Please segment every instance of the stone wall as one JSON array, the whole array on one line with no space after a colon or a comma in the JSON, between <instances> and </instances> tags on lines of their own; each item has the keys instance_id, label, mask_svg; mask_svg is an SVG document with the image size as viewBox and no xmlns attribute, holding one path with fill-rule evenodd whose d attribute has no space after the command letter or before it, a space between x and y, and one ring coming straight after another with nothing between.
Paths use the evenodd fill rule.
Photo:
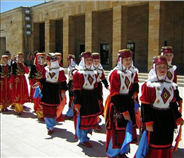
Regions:
<instances>
[{"instance_id":1,"label":"stone wall","mask_svg":"<svg viewBox=\"0 0 184 158\"><path fill-rule=\"evenodd\" d=\"M2 13L1 16L1 22L0 20L1 28L0 37L2 37L6 38L6 44L5 48L10 51L12 55L15 55L17 52L22 51L23 51L24 47L23 49L23 24L22 7L19 8L15 9L14 9L10 11ZM3 52L1 50L0 55L1 55L5 52Z\"/></svg>"},{"instance_id":2,"label":"stone wall","mask_svg":"<svg viewBox=\"0 0 184 158\"><path fill-rule=\"evenodd\" d=\"M146 72L147 70L147 64L141 64L143 63L147 63L148 42L148 16L149 12L148 8L148 4L146 4L142 5L129 7L123 7L122 12L123 16L122 25L122 48L126 48L127 47L127 43L135 43L134 61L134 65L143 72Z\"/></svg>"},{"instance_id":3,"label":"stone wall","mask_svg":"<svg viewBox=\"0 0 184 158\"><path fill-rule=\"evenodd\" d=\"M164 44L166 40L167 45L172 46L173 48L174 56L173 60L173 64L176 64L178 68L178 73L180 74L184 72L184 62L183 64L184 58L184 15L184 2L161 2L161 17L160 40L160 49Z\"/></svg>"},{"instance_id":4,"label":"stone wall","mask_svg":"<svg viewBox=\"0 0 184 158\"><path fill-rule=\"evenodd\" d=\"M93 33L92 44L93 42L92 52L99 52L100 54L100 45L103 44L109 44L110 52L109 50L110 62L111 64L112 62L112 28L113 24L112 20L113 16L112 10L104 10L106 11L97 12L93 12L94 15L93 16L94 20L93 18L92 31L93 29L92 35ZM112 66L110 63L110 68Z\"/></svg>"},{"instance_id":5,"label":"stone wall","mask_svg":"<svg viewBox=\"0 0 184 158\"><path fill-rule=\"evenodd\" d=\"M85 45L85 15L80 15L78 16L71 16L69 22L70 20L70 26L69 37L70 35L69 42L69 54L75 54L77 63L79 61L80 49L80 45Z\"/></svg>"}]
</instances>

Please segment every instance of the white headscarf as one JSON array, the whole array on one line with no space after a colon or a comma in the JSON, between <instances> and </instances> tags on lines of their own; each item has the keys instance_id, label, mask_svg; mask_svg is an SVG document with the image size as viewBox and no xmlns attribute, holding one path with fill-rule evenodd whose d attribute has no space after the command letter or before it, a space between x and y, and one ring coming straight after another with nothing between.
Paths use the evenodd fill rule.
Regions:
<instances>
[{"instance_id":1,"label":"white headscarf","mask_svg":"<svg viewBox=\"0 0 184 158\"><path fill-rule=\"evenodd\" d=\"M127 69L122 63L122 57L119 57L116 68L122 71L126 71Z\"/></svg>"},{"instance_id":2,"label":"white headscarf","mask_svg":"<svg viewBox=\"0 0 184 158\"><path fill-rule=\"evenodd\" d=\"M78 67L77 69L82 70L84 70L89 69L94 70L94 68L91 64L91 66L86 66L85 64L84 57L82 57Z\"/></svg>"},{"instance_id":3,"label":"white headscarf","mask_svg":"<svg viewBox=\"0 0 184 158\"><path fill-rule=\"evenodd\" d=\"M58 59L57 61L57 56L56 57L55 53L49 53L50 56L51 54L51 64L49 68L50 70L55 69L59 69L60 68L59 63ZM54 59L55 57L56 59Z\"/></svg>"},{"instance_id":4,"label":"white headscarf","mask_svg":"<svg viewBox=\"0 0 184 158\"><path fill-rule=\"evenodd\" d=\"M153 67L150 71L148 75L148 80L155 81L159 81L163 80L167 81L168 80L167 77L167 73L163 76L158 76L156 72L156 66L154 62Z\"/></svg>"},{"instance_id":5,"label":"white headscarf","mask_svg":"<svg viewBox=\"0 0 184 158\"><path fill-rule=\"evenodd\" d=\"M72 57L70 61L71 61L71 64L69 64L73 67L77 66L76 65L75 61L74 61Z\"/></svg>"},{"instance_id":6,"label":"white headscarf","mask_svg":"<svg viewBox=\"0 0 184 158\"><path fill-rule=\"evenodd\" d=\"M93 69L101 69L102 71L103 67L100 62L99 64L96 68L93 63Z\"/></svg>"}]
</instances>

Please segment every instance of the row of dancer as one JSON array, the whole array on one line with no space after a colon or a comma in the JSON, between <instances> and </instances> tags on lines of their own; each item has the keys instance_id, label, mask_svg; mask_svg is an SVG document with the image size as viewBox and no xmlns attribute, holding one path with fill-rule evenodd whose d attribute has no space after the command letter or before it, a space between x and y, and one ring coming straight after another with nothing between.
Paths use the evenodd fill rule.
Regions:
<instances>
[{"instance_id":1,"label":"row of dancer","mask_svg":"<svg viewBox=\"0 0 184 158\"><path fill-rule=\"evenodd\" d=\"M176 76L172 66L167 63L166 58L162 57L167 56L173 53L171 48L163 48L162 51L163 56L155 58L152 73L147 81L142 86L140 99L142 104L141 107L142 120L145 125L148 132L149 141L149 148L147 157L172 157L171 150L171 145L173 138L173 133L175 127L176 129L175 123L182 124L181 114L178 110L178 104L181 105L182 101L178 94L177 87L169 77L171 75ZM136 119L134 107L134 102L137 101L139 89L138 81L137 70L132 64L132 52L126 49L118 51L118 59L117 66L109 73L109 80L110 88L109 87L107 82L103 76L104 74L100 77L104 81L106 88L110 89L110 94L105 109L106 131L107 138L106 145L106 149L108 157L126 157L126 152L124 153L120 150L125 138L125 133L127 125L127 122L132 121L133 127L133 138L131 142L136 142ZM75 65L72 71L73 77L73 89L72 87L73 95L72 97L74 104L73 114L74 112L75 136L79 139L81 144L87 147L92 147L87 134L92 132L92 129L96 129L98 127L99 115L103 114L102 97L101 91L97 79L99 75L97 68L99 65L95 68L95 64L92 63L93 58L100 59L99 54L92 54L89 52L84 52L82 56L79 66ZM33 87L39 86L42 87L42 97L39 104L43 106L43 113L48 130L48 134L52 134L58 112L59 106L62 112L62 109L66 101L65 91L67 90L66 82L66 78L64 74L64 70L59 66L56 56L52 55L47 57L47 66L43 70L44 77L35 83ZM170 120L167 122L167 117L163 116L169 116ZM160 124L165 126L160 129ZM50 96L51 92L56 95ZM98 68L103 72L102 68ZM162 119L161 116L166 119L166 120Z\"/></svg>"},{"instance_id":2,"label":"row of dancer","mask_svg":"<svg viewBox=\"0 0 184 158\"><path fill-rule=\"evenodd\" d=\"M60 62L59 55L61 54L55 53L49 53L46 57L46 53L38 53L35 55L34 64L31 68L30 72L24 61L24 53L18 51L16 61L11 64L11 67L8 63L8 55L2 55L1 74L1 111L6 111L8 106L13 105L15 109L15 111L19 116L23 111L23 104L30 101L34 103L34 110L39 120L44 120L44 117L48 116L52 118L57 118L57 121L63 121L62 112L65 104L62 100L66 98L65 93L69 86L69 95L70 97L69 106L70 108L73 98L73 91L72 74L73 68L76 69L76 63L74 62L75 58L74 55L69 55L67 60L69 65L69 82L67 87L66 81L66 77L64 73L64 69L61 67ZM40 87L41 90L43 94L42 100L40 96L36 98L34 96L36 87ZM25 74L29 74L28 79L30 86L30 97L28 93L28 88L26 79ZM48 133L53 133L53 128L51 128L48 125ZM108 86L104 73L102 81L105 80L106 87ZM54 86L50 86L53 90L48 88L50 83L53 83ZM55 95L61 90L61 95ZM47 96L48 92L53 92L51 93ZM102 111L104 106L101 105ZM93 60L99 60L99 55L97 59ZM102 86L100 87L101 91L102 91ZM53 107L50 106L54 103ZM97 77L99 78L101 74ZM48 113L51 112L51 114Z\"/></svg>"},{"instance_id":3,"label":"row of dancer","mask_svg":"<svg viewBox=\"0 0 184 158\"><path fill-rule=\"evenodd\" d=\"M161 56L155 57L153 67L150 73L152 73L146 82L141 86L141 95L140 99L141 103L141 123L144 125L142 130L147 131L148 147L148 151L140 155L150 158L156 157L161 158L165 157L172 158L172 145L174 134L174 129L176 129L178 125L182 125L184 121L181 116L182 99L179 95L177 84L173 81L176 81L176 66L171 66L171 61L173 57L172 47L163 47L161 51ZM136 115L134 106L137 99L139 90L137 70L132 64L132 51L125 49L118 52L118 62L116 67L109 73L110 94L105 109L106 135L106 152L109 157L128 157L125 155L129 152L129 148L123 149L124 142L128 147L130 143L137 143L136 124ZM88 147L92 147L87 134L91 133L91 129L98 125L98 116L100 113L100 106L99 101L95 111L95 99L100 100L101 95L95 90L95 84L92 71L92 57L88 51L83 55L84 59L80 64L83 67L77 71L73 76L74 88L74 99L75 109L78 113L79 119L77 121L76 134L80 140L81 144ZM128 122L132 122L132 140L126 144L126 133ZM141 149L138 148L138 153L134 156L139 158ZM94 105L89 112L85 107ZM85 114L88 112L89 115Z\"/></svg>"},{"instance_id":4,"label":"row of dancer","mask_svg":"<svg viewBox=\"0 0 184 158\"><path fill-rule=\"evenodd\" d=\"M1 111L3 111L1 112L9 110L6 108L13 104L15 110L19 115L22 110L23 112L23 104L30 101L29 98L27 83L24 73L29 73L29 70L24 61L24 53L20 52L18 52L16 58L17 59L11 60L10 57L10 53L3 55L2 54L1 61L2 63L0 67L0 75L1 83L0 85L1 95L0 99Z\"/></svg>"},{"instance_id":5,"label":"row of dancer","mask_svg":"<svg viewBox=\"0 0 184 158\"><path fill-rule=\"evenodd\" d=\"M141 88L141 95L139 99L141 102L141 115L142 131L147 132L144 138L139 145L138 150L135 156L137 158L143 157L150 158L164 158L162 157L172 158L172 145L174 134L174 129L176 129L178 125L182 125L184 122L181 116L182 99L179 95L177 84L175 83L177 75L176 74L176 66L171 65L173 56L173 52L172 47L162 47L161 51L161 55L154 58L153 62L153 66L149 74L148 80L144 82ZM105 109L106 129L106 152L109 157L127 157L126 155L129 151L129 143L135 143L137 138L135 130L135 124L137 117L135 116L133 102L136 102L137 98L136 90L137 88L136 83L132 81L133 71L129 71L130 64L129 60L132 61L132 53L128 50L119 50L119 61L117 65L110 73L109 77L110 87L110 91L109 100L106 105ZM126 133L128 127L130 122L132 122L132 130ZM132 134L131 139L127 137L129 132Z\"/></svg>"},{"instance_id":6,"label":"row of dancer","mask_svg":"<svg viewBox=\"0 0 184 158\"><path fill-rule=\"evenodd\" d=\"M33 90L32 92L32 85L34 82L34 80L40 79L42 76L42 71L44 67L45 65L46 67L45 60L45 53L38 53L38 55L35 54L35 57L34 64L31 69L31 72L27 66L26 62L24 60L24 53L20 52L17 53L15 57L17 57L12 59L11 58L11 53L7 50L1 58L1 65L0 70L1 82L0 87L1 85L1 95L0 99L1 111L7 111L9 106L12 105L12 108L15 108L15 111L19 116L22 112L24 107L26 107L22 105L26 102L34 102L33 96L34 92ZM29 74L28 79L29 77L30 89L30 94L29 96L28 89L28 85L26 79L25 74ZM61 66L60 58L61 54L57 53L56 52L56 57L57 55L59 63ZM41 56L42 60L41 62L40 58ZM37 59L39 56L39 60ZM34 109L35 111L35 107L34 105Z\"/></svg>"}]
</instances>

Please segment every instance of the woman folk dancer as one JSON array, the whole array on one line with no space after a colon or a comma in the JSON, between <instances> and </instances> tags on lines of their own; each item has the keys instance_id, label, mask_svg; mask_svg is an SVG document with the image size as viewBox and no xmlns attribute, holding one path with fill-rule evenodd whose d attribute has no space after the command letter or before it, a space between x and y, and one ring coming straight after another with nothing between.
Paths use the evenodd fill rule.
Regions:
<instances>
[{"instance_id":1,"label":"woman folk dancer","mask_svg":"<svg viewBox=\"0 0 184 158\"><path fill-rule=\"evenodd\" d=\"M119 50L118 53L119 59L116 67L111 71L109 75L110 91L110 103L108 107L105 107L106 127L106 152L109 158L110 157L126 157L126 153L122 154L121 155L120 150L125 138L125 132L127 124L128 121L132 121L133 125L133 141L136 141L136 130L134 105L132 103L132 97L130 94L130 90L132 82L132 72L128 70L128 63L130 59L131 57L132 59L132 52L128 49L122 49L124 50Z\"/></svg>"},{"instance_id":2,"label":"woman folk dancer","mask_svg":"<svg viewBox=\"0 0 184 158\"><path fill-rule=\"evenodd\" d=\"M30 100L28 92L28 87L25 75L29 73L29 70L24 62L24 53L20 52L18 52L17 55L17 61L12 64L11 72L10 85L10 86L12 90L13 95L13 100L15 108L15 112L19 113L17 114L20 115L23 111L23 105L25 102L29 102Z\"/></svg>"},{"instance_id":3,"label":"woman folk dancer","mask_svg":"<svg viewBox=\"0 0 184 158\"><path fill-rule=\"evenodd\" d=\"M170 46L165 46L163 47L162 47L161 51L161 55L162 55L166 58L168 65L168 69L167 78L177 84L177 67L176 65L172 65L172 61L174 56L172 47ZM181 97L179 96L179 92L177 87L176 94L176 103L178 104L180 112L182 112L182 102L183 102Z\"/></svg>"},{"instance_id":4,"label":"woman folk dancer","mask_svg":"<svg viewBox=\"0 0 184 158\"><path fill-rule=\"evenodd\" d=\"M152 78L147 80L141 87L141 92L142 94L140 98L141 102L141 108L142 120L145 125L148 132L148 144L149 146L146 158L172 158L172 145L174 129L176 123L183 124L183 119L181 118L181 114L176 107L176 104L174 104L175 98L175 94L176 84L167 78L168 64L166 58L162 56L157 56L159 57L155 57L155 60L153 68L155 74Z\"/></svg>"},{"instance_id":5,"label":"woman folk dancer","mask_svg":"<svg viewBox=\"0 0 184 158\"><path fill-rule=\"evenodd\" d=\"M177 67L176 65L172 65L172 60L174 56L172 47L170 46L163 46L161 50L161 55L165 57L167 61L168 65L168 69L167 76L168 79L175 83L177 83L177 70L176 72ZM148 76L148 78L152 78L155 74L155 71L153 67L152 68L149 73ZM154 62L154 59L153 60Z\"/></svg>"},{"instance_id":6,"label":"woman folk dancer","mask_svg":"<svg viewBox=\"0 0 184 158\"><path fill-rule=\"evenodd\" d=\"M44 69L46 65L45 66L46 54L44 53L37 53L34 61L34 65L31 68L31 70L28 77L30 85L30 97L34 104L34 110L36 113L39 121L43 120L43 108L40 104L41 98L37 97L38 98L34 98L35 89L34 85L36 82L40 82L42 79L44 75L43 75L45 71L45 69ZM42 89L41 85L40 88L41 89Z\"/></svg>"},{"instance_id":7,"label":"woman folk dancer","mask_svg":"<svg viewBox=\"0 0 184 158\"><path fill-rule=\"evenodd\" d=\"M172 61L174 56L172 47L170 46L163 46L161 50L161 55L162 55L166 58L168 65L168 70L166 75L167 79L168 80L169 80L177 84L177 67L176 65L172 65ZM183 102L181 97L179 96L179 92L177 87L176 92L176 99L175 104L177 104L179 108L180 112L182 112L182 102ZM152 68L149 73L148 76L150 78L154 77L155 76L155 72L153 68Z\"/></svg>"},{"instance_id":8,"label":"woman folk dancer","mask_svg":"<svg viewBox=\"0 0 184 158\"><path fill-rule=\"evenodd\" d=\"M11 66L13 62L13 60L11 58L11 53L9 51L5 51L4 54L4 55L8 55L8 65Z\"/></svg>"},{"instance_id":9,"label":"woman folk dancer","mask_svg":"<svg viewBox=\"0 0 184 158\"><path fill-rule=\"evenodd\" d=\"M9 86L9 82L11 70L11 68L8 64L8 55L2 55L1 59L2 63L0 66L0 94L1 92L0 99L0 106L1 112L6 111L8 111L7 107L9 107L9 106L12 102L11 95L11 91Z\"/></svg>"},{"instance_id":10,"label":"woman folk dancer","mask_svg":"<svg viewBox=\"0 0 184 158\"><path fill-rule=\"evenodd\" d=\"M77 70L76 67L77 66L75 62L75 55L69 54L67 58L68 66L68 70L67 68L68 74L68 82L69 98L69 102L68 106L69 108L66 114L65 119L69 119L73 118L73 108L72 106L74 97L73 92L73 75L76 70Z\"/></svg>"},{"instance_id":11,"label":"woman folk dancer","mask_svg":"<svg viewBox=\"0 0 184 158\"><path fill-rule=\"evenodd\" d=\"M94 68L97 72L97 81L98 85L97 89L99 94L102 96L99 104L100 105L101 115L104 115L103 97L103 91L102 82L107 90L109 87L107 80L106 81L104 70L101 64L100 63L100 54L98 53L92 53L93 62L93 66ZM96 129L97 131L101 131L101 127L98 125ZM100 123L100 120L99 121Z\"/></svg>"},{"instance_id":12,"label":"woman folk dancer","mask_svg":"<svg viewBox=\"0 0 184 158\"><path fill-rule=\"evenodd\" d=\"M43 78L41 82L42 88L42 96L40 104L43 106L43 113L45 120L46 126L48 130L48 135L52 134L54 130L54 126L56 125L57 111L58 106L59 106L61 101L66 101L66 97L65 92L67 89L66 78L64 73L64 69L59 66L58 60L56 56L52 53L50 57L48 55L47 60L47 66L45 67L44 80Z\"/></svg>"},{"instance_id":13,"label":"woman folk dancer","mask_svg":"<svg viewBox=\"0 0 184 158\"><path fill-rule=\"evenodd\" d=\"M74 106L76 111L78 112L77 127L76 131L78 139L80 140L81 145L91 148L92 144L89 141L89 137L88 139L87 134L91 132L93 128L95 130L98 124L98 117L100 114L100 110L98 100L102 99L101 98L97 91L97 81L96 76L97 74L92 67L92 57L91 52L86 52L82 54L82 56L81 61L79 65L78 71L73 75L74 91ZM74 124L76 122L75 118L74 120Z\"/></svg>"}]
</instances>

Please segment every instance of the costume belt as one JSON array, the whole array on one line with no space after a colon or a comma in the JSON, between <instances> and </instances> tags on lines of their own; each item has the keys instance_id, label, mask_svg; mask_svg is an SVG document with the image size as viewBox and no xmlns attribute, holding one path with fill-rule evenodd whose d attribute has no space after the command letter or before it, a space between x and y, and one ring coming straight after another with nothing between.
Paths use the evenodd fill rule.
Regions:
<instances>
[{"instance_id":1,"label":"costume belt","mask_svg":"<svg viewBox=\"0 0 184 158\"><path fill-rule=\"evenodd\" d=\"M18 73L20 74L16 74L19 76L24 76L24 73Z\"/></svg>"},{"instance_id":2,"label":"costume belt","mask_svg":"<svg viewBox=\"0 0 184 158\"><path fill-rule=\"evenodd\" d=\"M170 108L171 107L161 108L153 106L154 109L159 110L169 110Z\"/></svg>"}]
</instances>

